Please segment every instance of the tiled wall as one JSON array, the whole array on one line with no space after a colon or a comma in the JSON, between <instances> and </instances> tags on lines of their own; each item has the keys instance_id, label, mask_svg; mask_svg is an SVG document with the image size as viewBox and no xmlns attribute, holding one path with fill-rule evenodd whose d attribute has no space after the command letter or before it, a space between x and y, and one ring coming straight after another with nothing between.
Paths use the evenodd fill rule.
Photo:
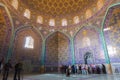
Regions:
<instances>
[{"instance_id":1,"label":"tiled wall","mask_svg":"<svg viewBox=\"0 0 120 80\"><path fill-rule=\"evenodd\" d=\"M53 66L51 65L57 66L58 64L58 34L57 33L52 35L46 40L46 48L45 52L46 50L45 55L45 65L48 66Z\"/></svg>"},{"instance_id":2,"label":"tiled wall","mask_svg":"<svg viewBox=\"0 0 120 80\"><path fill-rule=\"evenodd\" d=\"M94 63L94 64L99 63L104 63L105 62L104 58L105 60L104 53L102 47L101 40L97 31L93 28L87 27L88 26L84 27L77 33L77 34L75 38L74 45L75 43L74 47L75 45L75 60L77 64L84 64L85 63L84 59L84 55L88 52L91 53L92 56L91 57L88 61L89 64Z\"/></svg>"},{"instance_id":3,"label":"tiled wall","mask_svg":"<svg viewBox=\"0 0 120 80\"><path fill-rule=\"evenodd\" d=\"M59 32L57 32L55 33L50 36L49 37L46 42L46 56L45 54L46 58L45 56L45 62L46 66L57 66L61 64L68 64L70 60L70 56L69 45L69 40L66 36Z\"/></svg>"},{"instance_id":4,"label":"tiled wall","mask_svg":"<svg viewBox=\"0 0 120 80\"><path fill-rule=\"evenodd\" d=\"M59 61L59 65L64 64L68 64L66 65L71 64L71 63L72 57L71 59L72 55L71 57L70 46L70 42L68 38L64 35L60 33L58 33L58 53Z\"/></svg>"}]
</instances>

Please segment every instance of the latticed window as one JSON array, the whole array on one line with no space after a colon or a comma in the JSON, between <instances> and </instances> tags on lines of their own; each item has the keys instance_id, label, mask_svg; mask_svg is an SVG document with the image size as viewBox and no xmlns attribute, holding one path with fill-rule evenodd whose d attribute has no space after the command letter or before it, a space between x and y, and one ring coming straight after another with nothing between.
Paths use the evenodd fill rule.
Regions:
<instances>
[{"instance_id":1,"label":"latticed window","mask_svg":"<svg viewBox=\"0 0 120 80\"><path fill-rule=\"evenodd\" d=\"M73 20L75 24L79 23L79 17L77 16L76 15L73 19Z\"/></svg>"},{"instance_id":2,"label":"latticed window","mask_svg":"<svg viewBox=\"0 0 120 80\"><path fill-rule=\"evenodd\" d=\"M117 52L116 47L109 45L107 47L109 55L112 56L116 55Z\"/></svg>"},{"instance_id":3,"label":"latticed window","mask_svg":"<svg viewBox=\"0 0 120 80\"><path fill-rule=\"evenodd\" d=\"M23 47L28 48L34 48L34 40L31 36L27 36L25 40L25 46Z\"/></svg>"},{"instance_id":4,"label":"latticed window","mask_svg":"<svg viewBox=\"0 0 120 80\"><path fill-rule=\"evenodd\" d=\"M24 16L29 19L30 19L30 13L29 9L26 9L24 13Z\"/></svg>"},{"instance_id":5,"label":"latticed window","mask_svg":"<svg viewBox=\"0 0 120 80\"><path fill-rule=\"evenodd\" d=\"M43 17L42 16L38 16L37 19L37 23L43 24Z\"/></svg>"},{"instance_id":6,"label":"latticed window","mask_svg":"<svg viewBox=\"0 0 120 80\"><path fill-rule=\"evenodd\" d=\"M18 9L18 0L12 0L11 5L12 3L12 6L16 9Z\"/></svg>"},{"instance_id":7,"label":"latticed window","mask_svg":"<svg viewBox=\"0 0 120 80\"><path fill-rule=\"evenodd\" d=\"M102 0L98 0L97 5L98 10L99 10L103 7L104 3L104 1Z\"/></svg>"},{"instance_id":8,"label":"latticed window","mask_svg":"<svg viewBox=\"0 0 120 80\"><path fill-rule=\"evenodd\" d=\"M91 43L89 37L84 37L82 41L83 45L83 47L87 47L91 45Z\"/></svg>"},{"instance_id":9,"label":"latticed window","mask_svg":"<svg viewBox=\"0 0 120 80\"><path fill-rule=\"evenodd\" d=\"M92 16L92 12L89 8L86 12L86 19L91 17Z\"/></svg>"},{"instance_id":10,"label":"latticed window","mask_svg":"<svg viewBox=\"0 0 120 80\"><path fill-rule=\"evenodd\" d=\"M55 26L55 20L54 19L50 19L49 24L51 26Z\"/></svg>"},{"instance_id":11,"label":"latticed window","mask_svg":"<svg viewBox=\"0 0 120 80\"><path fill-rule=\"evenodd\" d=\"M62 19L62 26L67 26L67 20L66 19Z\"/></svg>"}]
</instances>

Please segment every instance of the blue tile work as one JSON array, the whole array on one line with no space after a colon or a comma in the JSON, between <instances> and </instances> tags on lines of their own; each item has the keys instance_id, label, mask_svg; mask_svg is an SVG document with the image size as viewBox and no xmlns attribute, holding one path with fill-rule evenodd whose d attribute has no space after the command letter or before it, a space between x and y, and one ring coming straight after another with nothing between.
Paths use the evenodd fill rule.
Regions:
<instances>
[{"instance_id":1,"label":"blue tile work","mask_svg":"<svg viewBox=\"0 0 120 80\"><path fill-rule=\"evenodd\" d=\"M99 36L99 32L98 32L93 28L88 28L87 26L83 28L77 33L77 34L75 38L75 43L74 41L75 45L75 60L77 64L83 64L84 62L84 55L87 51L88 52L92 53L93 57L92 60L94 64L96 64L105 63L105 59L103 50L100 37ZM88 43L84 41L86 40L82 40L86 37L89 38L90 42L91 43L85 46L84 43ZM84 32L85 30L85 34Z\"/></svg>"}]
</instances>

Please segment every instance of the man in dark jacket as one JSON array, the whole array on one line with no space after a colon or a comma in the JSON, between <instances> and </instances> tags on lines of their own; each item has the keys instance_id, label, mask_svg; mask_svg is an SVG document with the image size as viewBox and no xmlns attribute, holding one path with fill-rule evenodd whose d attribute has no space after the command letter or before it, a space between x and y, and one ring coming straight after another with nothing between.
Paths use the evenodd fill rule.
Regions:
<instances>
[{"instance_id":1,"label":"man in dark jacket","mask_svg":"<svg viewBox=\"0 0 120 80\"><path fill-rule=\"evenodd\" d=\"M8 61L3 67L3 80L7 80L9 73L10 68L12 68L11 61L12 60L8 60Z\"/></svg>"},{"instance_id":2,"label":"man in dark jacket","mask_svg":"<svg viewBox=\"0 0 120 80\"><path fill-rule=\"evenodd\" d=\"M23 65L22 62L18 62L15 66L15 71L14 76L14 80L20 80L20 76L22 69Z\"/></svg>"}]
</instances>

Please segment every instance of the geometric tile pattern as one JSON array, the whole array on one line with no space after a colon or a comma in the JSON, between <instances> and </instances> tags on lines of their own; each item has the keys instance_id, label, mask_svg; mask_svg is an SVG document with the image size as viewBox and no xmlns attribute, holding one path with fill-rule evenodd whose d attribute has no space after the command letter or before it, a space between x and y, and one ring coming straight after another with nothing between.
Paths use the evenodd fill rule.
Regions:
<instances>
[{"instance_id":1,"label":"geometric tile pattern","mask_svg":"<svg viewBox=\"0 0 120 80\"><path fill-rule=\"evenodd\" d=\"M94 28L90 28L86 26L80 30L77 34L75 38L75 43L74 41L75 45L75 57L76 63L82 64L81 63L83 64L84 62L84 55L88 52L92 54L92 56L90 57L92 57L90 61L88 62L97 63L104 63L105 62L104 58L105 60L104 53L102 47L102 45L100 41L100 38L98 33Z\"/></svg>"},{"instance_id":2,"label":"geometric tile pattern","mask_svg":"<svg viewBox=\"0 0 120 80\"><path fill-rule=\"evenodd\" d=\"M66 35L65 37L62 33L57 32L53 34L47 39L46 44L46 54L45 61L46 59L45 63L46 65L50 65L54 66L52 65L56 66L60 64L68 64L69 62L70 57L69 59L70 54L69 56L70 52L69 51L69 42L67 37L66 39Z\"/></svg>"},{"instance_id":3,"label":"geometric tile pattern","mask_svg":"<svg viewBox=\"0 0 120 80\"><path fill-rule=\"evenodd\" d=\"M85 7L87 8L91 5L92 7L94 3L95 5L98 0L90 0L92 1L87 0L83 1L85 0L74 0L76 1L70 0L30 0L32 1L26 0L19 0L19 2L23 3L25 5L31 10L35 12L42 13L42 14L46 14L47 15L48 14L52 16L57 16L69 14L71 13L80 11L85 9Z\"/></svg>"}]
</instances>

